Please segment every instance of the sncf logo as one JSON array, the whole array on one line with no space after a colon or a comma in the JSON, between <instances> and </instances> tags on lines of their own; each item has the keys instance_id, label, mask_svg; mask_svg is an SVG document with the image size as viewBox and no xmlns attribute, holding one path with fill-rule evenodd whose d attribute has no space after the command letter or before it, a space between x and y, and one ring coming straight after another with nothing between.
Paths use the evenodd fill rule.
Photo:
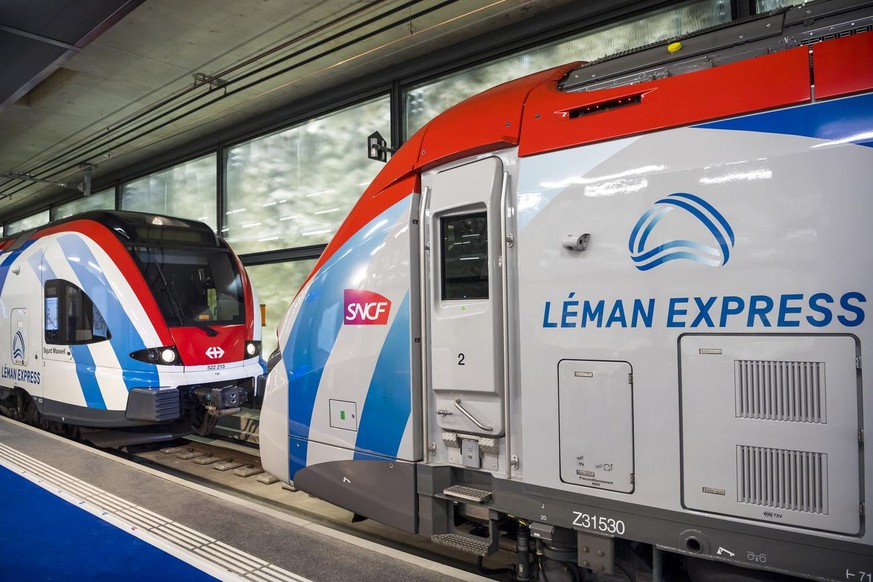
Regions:
<instances>
[{"instance_id":1,"label":"sncf logo","mask_svg":"<svg viewBox=\"0 0 873 582\"><path fill-rule=\"evenodd\" d=\"M391 302L385 297L377 293L364 290L344 289L344 325L386 325L389 317Z\"/></svg>"}]
</instances>

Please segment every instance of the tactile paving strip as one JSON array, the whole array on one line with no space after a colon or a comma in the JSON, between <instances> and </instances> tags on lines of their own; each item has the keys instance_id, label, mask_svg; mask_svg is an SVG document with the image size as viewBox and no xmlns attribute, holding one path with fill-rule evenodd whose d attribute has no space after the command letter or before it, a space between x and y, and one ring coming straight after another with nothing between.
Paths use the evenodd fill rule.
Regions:
<instances>
[{"instance_id":1,"label":"tactile paving strip","mask_svg":"<svg viewBox=\"0 0 873 582\"><path fill-rule=\"evenodd\" d=\"M180 551L189 553L243 579L258 581L289 582L311 582L307 579L282 569L226 544L109 493L0 443L0 462L9 469L29 478L51 492L88 504L99 510L97 514L110 515L127 524L149 533L174 546Z\"/></svg>"}]
</instances>

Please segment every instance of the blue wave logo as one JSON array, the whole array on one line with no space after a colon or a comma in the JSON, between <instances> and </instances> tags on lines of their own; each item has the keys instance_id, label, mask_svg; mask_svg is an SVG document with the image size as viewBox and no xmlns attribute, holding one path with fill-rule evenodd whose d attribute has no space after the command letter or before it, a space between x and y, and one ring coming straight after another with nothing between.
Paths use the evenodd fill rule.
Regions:
<instances>
[{"instance_id":1,"label":"blue wave logo","mask_svg":"<svg viewBox=\"0 0 873 582\"><path fill-rule=\"evenodd\" d=\"M23 335L21 331L17 331L13 337L12 348L12 358L14 363L21 364L25 361L25 344Z\"/></svg>"},{"instance_id":2,"label":"blue wave logo","mask_svg":"<svg viewBox=\"0 0 873 582\"><path fill-rule=\"evenodd\" d=\"M734 233L728 222L711 204L699 197L688 193L674 193L657 201L653 207L640 217L632 231L629 240L629 251L637 269L647 271L667 262L682 259L717 267L725 265L730 258L730 252L735 243ZM706 228L715 239L707 244L690 240L674 240L649 248L647 243L651 234L660 221L669 214L677 211L690 215Z\"/></svg>"}]
</instances>

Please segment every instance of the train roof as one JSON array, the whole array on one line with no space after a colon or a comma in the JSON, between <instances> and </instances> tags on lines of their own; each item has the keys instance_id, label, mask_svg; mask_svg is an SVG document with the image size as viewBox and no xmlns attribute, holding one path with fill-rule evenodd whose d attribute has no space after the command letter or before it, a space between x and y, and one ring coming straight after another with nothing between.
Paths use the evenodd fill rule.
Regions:
<instances>
[{"instance_id":1,"label":"train roof","mask_svg":"<svg viewBox=\"0 0 873 582\"><path fill-rule=\"evenodd\" d=\"M65 230L63 226L80 221L91 221L103 225L125 244L178 244L217 247L221 246L220 239L210 227L202 222L151 213L109 210L96 210L78 214L0 239L0 250L11 250L44 231L61 232Z\"/></svg>"}]
</instances>

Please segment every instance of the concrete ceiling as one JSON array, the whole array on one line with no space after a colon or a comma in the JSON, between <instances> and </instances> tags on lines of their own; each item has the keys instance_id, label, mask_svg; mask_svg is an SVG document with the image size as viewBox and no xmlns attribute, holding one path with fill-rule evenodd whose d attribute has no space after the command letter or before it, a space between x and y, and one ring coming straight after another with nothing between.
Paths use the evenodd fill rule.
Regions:
<instances>
[{"instance_id":1,"label":"concrete ceiling","mask_svg":"<svg viewBox=\"0 0 873 582\"><path fill-rule=\"evenodd\" d=\"M226 129L339 84L523 20L574 0L185 0L4 0L0 5L0 117L0 223L77 195L75 189L84 179L84 167L92 165L94 183L168 150Z\"/></svg>"}]
</instances>

